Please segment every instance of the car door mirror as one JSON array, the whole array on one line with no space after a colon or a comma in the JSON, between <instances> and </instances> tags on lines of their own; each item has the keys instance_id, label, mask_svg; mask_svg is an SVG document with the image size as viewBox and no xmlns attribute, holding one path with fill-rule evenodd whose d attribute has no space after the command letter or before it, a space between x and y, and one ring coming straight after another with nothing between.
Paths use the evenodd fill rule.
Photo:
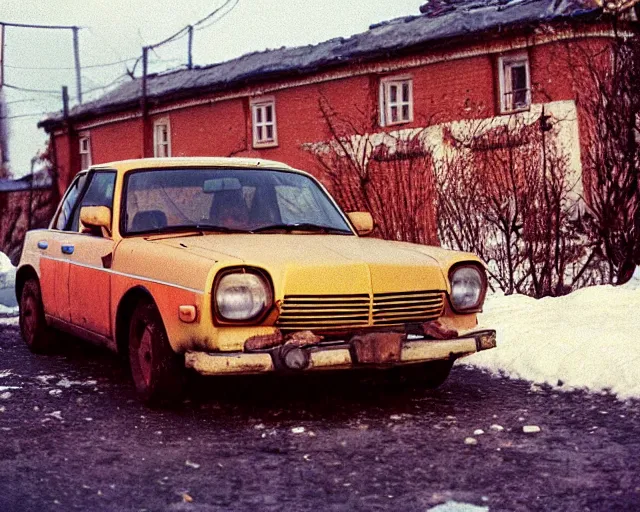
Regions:
<instances>
[{"instance_id":1,"label":"car door mirror","mask_svg":"<svg viewBox=\"0 0 640 512\"><path fill-rule=\"evenodd\" d=\"M368 235L372 233L374 228L374 222L372 217L369 212L348 212L347 215L359 235L364 236Z\"/></svg>"},{"instance_id":2,"label":"car door mirror","mask_svg":"<svg viewBox=\"0 0 640 512\"><path fill-rule=\"evenodd\" d=\"M82 232L87 232L96 235L100 234L102 236L111 236L111 210L105 206L86 206L81 208L80 213L80 220L82 227Z\"/></svg>"}]
</instances>

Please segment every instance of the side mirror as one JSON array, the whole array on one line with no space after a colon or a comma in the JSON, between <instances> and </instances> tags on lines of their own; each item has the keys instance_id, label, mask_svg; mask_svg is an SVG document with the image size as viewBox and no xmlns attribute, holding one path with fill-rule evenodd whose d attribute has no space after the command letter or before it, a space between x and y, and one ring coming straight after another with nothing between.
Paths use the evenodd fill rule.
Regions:
<instances>
[{"instance_id":1,"label":"side mirror","mask_svg":"<svg viewBox=\"0 0 640 512\"><path fill-rule=\"evenodd\" d=\"M82 231L91 233L97 235L96 231L102 235L111 236L111 210L105 206L86 206L81 208L80 213L80 222L83 227Z\"/></svg>"},{"instance_id":2,"label":"side mirror","mask_svg":"<svg viewBox=\"0 0 640 512\"><path fill-rule=\"evenodd\" d=\"M374 222L372 217L369 212L348 212L347 215L359 235L364 236L368 235L372 233L374 228Z\"/></svg>"}]
</instances>

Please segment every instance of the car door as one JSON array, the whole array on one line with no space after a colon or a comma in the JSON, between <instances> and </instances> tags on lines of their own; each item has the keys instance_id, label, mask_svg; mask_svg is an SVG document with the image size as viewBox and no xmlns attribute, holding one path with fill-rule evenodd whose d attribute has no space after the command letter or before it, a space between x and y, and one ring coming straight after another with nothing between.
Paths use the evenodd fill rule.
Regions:
<instances>
[{"instance_id":1,"label":"car door","mask_svg":"<svg viewBox=\"0 0 640 512\"><path fill-rule=\"evenodd\" d=\"M41 235L38 239L37 247L40 252L40 284L45 314L67 322L70 320L69 309L69 291L68 287L69 269L68 253L69 249L65 243L68 237L66 230L86 183L87 173L83 172L78 175L69 187L55 215L50 229L41 231Z\"/></svg>"},{"instance_id":2,"label":"car door","mask_svg":"<svg viewBox=\"0 0 640 512\"><path fill-rule=\"evenodd\" d=\"M73 215L65 243L68 252L69 268L69 304L70 320L75 326L107 338L111 338L110 302L111 276L110 269L114 243L111 233L93 232L82 227L80 220L80 211L85 206L106 206L113 212L113 198L116 176L116 171L103 170L90 172L88 186Z\"/></svg>"}]
</instances>

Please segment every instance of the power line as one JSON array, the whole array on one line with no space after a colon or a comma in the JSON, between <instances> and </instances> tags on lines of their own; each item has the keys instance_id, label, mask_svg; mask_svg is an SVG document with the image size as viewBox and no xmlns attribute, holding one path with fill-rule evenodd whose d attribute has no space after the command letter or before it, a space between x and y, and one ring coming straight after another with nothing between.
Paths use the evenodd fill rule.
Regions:
<instances>
[{"instance_id":1,"label":"power line","mask_svg":"<svg viewBox=\"0 0 640 512\"><path fill-rule=\"evenodd\" d=\"M43 102L48 100L41 98L25 98L27 99L22 99L9 101L5 102L5 105L9 105L22 103L33 102Z\"/></svg>"},{"instance_id":2,"label":"power line","mask_svg":"<svg viewBox=\"0 0 640 512\"><path fill-rule=\"evenodd\" d=\"M61 91L46 90L26 88L18 86L11 85L4 82L3 86L8 88L11 89L23 92L39 93L44 94L52 94L59 95Z\"/></svg>"},{"instance_id":3,"label":"power line","mask_svg":"<svg viewBox=\"0 0 640 512\"><path fill-rule=\"evenodd\" d=\"M6 64L5 65L6 68L21 70L45 70L49 71L66 70L74 70L76 67L39 67L17 66ZM107 63L82 66L82 69L87 69L102 68L109 67L121 64L130 62L136 60L136 57L132 57L130 58L124 59L117 61Z\"/></svg>"},{"instance_id":4,"label":"power line","mask_svg":"<svg viewBox=\"0 0 640 512\"><path fill-rule=\"evenodd\" d=\"M201 30L205 29L209 27L223 18L228 14L236 7L240 0L227 0L221 7L213 12L209 15L193 25L196 30ZM204 26L198 26L200 25L212 17L223 9L232 2L234 2L232 6L225 12L219 17L213 20L209 23Z\"/></svg>"},{"instance_id":5,"label":"power line","mask_svg":"<svg viewBox=\"0 0 640 512\"><path fill-rule=\"evenodd\" d=\"M76 30L83 27L74 26L56 25L47 25L29 24L25 24L6 22L0 22L0 24L9 27L29 28L38 29L63 29Z\"/></svg>"},{"instance_id":6,"label":"power line","mask_svg":"<svg viewBox=\"0 0 640 512\"><path fill-rule=\"evenodd\" d=\"M103 90L117 84L118 83L122 81L122 79L126 78L129 76L126 72L125 74L119 76L111 82L107 84L102 86L98 86L94 88L84 91L85 95L99 90Z\"/></svg>"},{"instance_id":7,"label":"power line","mask_svg":"<svg viewBox=\"0 0 640 512\"><path fill-rule=\"evenodd\" d=\"M38 117L40 117L45 115L49 112L45 112L21 114L10 116L0 116L0 119L5 119L9 120L21 118Z\"/></svg>"}]
</instances>

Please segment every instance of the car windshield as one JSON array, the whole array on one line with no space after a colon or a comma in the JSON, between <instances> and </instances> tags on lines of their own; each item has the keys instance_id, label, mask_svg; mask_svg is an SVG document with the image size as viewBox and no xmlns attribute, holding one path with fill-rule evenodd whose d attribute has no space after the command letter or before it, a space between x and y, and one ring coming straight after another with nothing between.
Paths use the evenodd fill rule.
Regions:
<instances>
[{"instance_id":1,"label":"car windshield","mask_svg":"<svg viewBox=\"0 0 640 512\"><path fill-rule=\"evenodd\" d=\"M177 169L155 169L134 171L127 176L123 205L122 234L166 233L192 230L206 232L235 233L241 232L256 233L291 232L324 233L353 235L352 231L339 210L315 181L304 175L286 171L218 168L183 168Z\"/></svg>"}]
</instances>

